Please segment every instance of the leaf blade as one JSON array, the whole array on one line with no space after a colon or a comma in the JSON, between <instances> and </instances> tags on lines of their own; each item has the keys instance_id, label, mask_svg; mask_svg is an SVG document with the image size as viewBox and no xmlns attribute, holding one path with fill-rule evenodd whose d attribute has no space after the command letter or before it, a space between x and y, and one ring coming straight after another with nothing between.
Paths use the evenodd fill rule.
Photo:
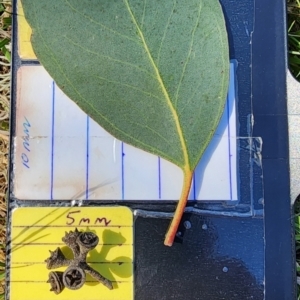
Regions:
<instances>
[{"instance_id":1,"label":"leaf blade","mask_svg":"<svg viewBox=\"0 0 300 300\"><path fill-rule=\"evenodd\" d=\"M109 38L110 41L115 42L115 39L121 38L122 44L126 41L130 43L129 48L136 47L135 54L140 53L135 61L130 54L127 60L123 59L121 54L121 60L118 52L115 56L109 56L107 49L98 54L97 51L93 51L93 47L84 46L79 43L81 43L80 39L75 38L74 32L78 32L79 27L73 28L73 33L67 32L66 28L68 27L70 23L77 23L73 21L66 22L62 25L60 21L58 26L56 26L57 31L53 28L53 33L49 35L47 22L44 22L49 16L53 16L54 12L57 14L57 5L49 3L47 4L41 3L44 1L28 0L23 0L26 17L29 19L30 24L32 24L34 31L33 46L44 66L49 70L51 75L55 78L59 86L64 87L69 85L69 87L62 89L90 115L107 130L114 135L128 143L152 153L156 154L176 164L182 168L188 164L193 168L194 168L207 145L212 133L210 136L202 138L202 144L205 139L205 145L201 151L192 149L188 155L190 160L187 164L187 157L183 159L179 156L186 156L187 150L184 150L185 141L183 140L195 139L194 134L190 134L190 130L183 128L182 124L187 115L186 110L190 115L191 109L186 108L190 104L192 108L195 103L194 99L198 92L194 91L194 95L190 95L190 103L185 107L181 104L178 105L178 112L179 117L176 117L177 112L172 111L171 106L163 105L160 101L165 98L166 99L170 98L170 102L172 101L171 97L165 97L168 93L167 88L161 90L162 82L168 81L165 74L171 71L168 70L164 71L167 68L160 61L160 67L159 64L156 71L153 67L156 64L153 59L147 62L146 63L147 57L139 64L137 62L141 57L143 50L141 46L143 38L136 32L130 36L130 32L135 31L134 25L139 27L136 20L136 24L131 23L128 19L121 24L128 29L126 33L123 31L118 31L121 25L109 25L108 17L104 18L105 22L102 20L106 12L100 15L96 21L95 14L90 13L98 7L101 12L101 3L105 6L103 1L93 1L92 5L95 9L90 9L91 5L87 5L86 1L71 1L65 1L60 6L61 15L57 15L57 20L60 19L72 12L70 20L77 20L84 15L86 19L90 21L90 25L86 26L90 28L88 37L93 35L96 29L102 29L105 34L102 38L105 39ZM143 126L139 126L140 122L133 122L134 119L140 120L143 119L143 113L137 116L133 116L132 114L128 113L128 109L120 104L121 100L116 104L120 106L120 110L127 113L128 117L126 121L116 124L109 120L115 118L108 112L113 110L112 105L107 105L107 109L103 113L99 113L103 108L99 109L99 104L93 112L93 105L89 105L87 100L85 100L85 95L89 95L90 98L96 99L95 93L88 92L82 85L78 87L79 93L74 86L78 86L79 81L86 81L84 78L88 72L84 71L84 69L88 69L81 64L74 68L69 57L65 64L62 60L66 60L64 55L60 54L49 51L49 45L43 41L43 37L48 35L48 37L52 42L50 43L54 49L58 49L59 45L56 43L52 44L53 40L57 38L58 27L60 27L60 32L64 32L65 34L61 36L60 43L63 39L66 48L70 49L75 49L79 47L80 52L85 51L83 56L94 63L95 59L99 59L97 63L99 69L103 63L108 60L106 68L112 67L115 72L110 72L110 76L107 77L98 75L94 67L91 75L93 80L97 79L101 80L106 89L108 94L114 95L118 100L122 98L124 94L128 95L128 99L130 97L136 101L136 95L133 95L132 91L136 91L140 90L145 96L149 96L145 102L150 101L155 102L154 106L158 107L162 106L162 113L159 113L157 109L152 113L151 118L148 118L148 122L143 122ZM160 54L162 54L161 59L165 58L168 53L164 48L166 44L169 45L169 36L174 37L174 25L167 29L167 25L163 24L162 31L165 31L165 38L163 43L160 36L156 41L154 35L150 32L146 30L145 31L149 36L148 40L154 44L160 42ZM131 80L120 80L120 76L115 75L121 70L124 78L127 73L138 72L137 76L143 77L144 84L136 84ZM121 5L122 1L118 1L117 5L113 6L112 12L122 12L127 4L127 11L130 4L137 6L139 2L135 1L124 1L125 5L122 9ZM138 125L137 129L146 130L146 134L145 135L147 138L143 140L139 140L139 133L135 136L131 134L129 135L123 130L125 122L127 122L126 131L131 132L136 132L135 126ZM178 88L172 90L172 84L174 84L174 80L168 84L168 90L175 92L175 90L178 96L181 92L179 87L184 79L184 72L181 72L181 82ZM194 1L197 14L197 21L200 17L200 7L204 7L208 6L202 1ZM158 122L162 124L162 120L167 123L163 129L164 130L156 129L147 131L147 128L153 127L153 124ZM76 71L76 78L72 78L72 80L68 80L68 78L64 78L63 72L70 74L75 69ZM164 4L168 10L170 6L178 8L179 4L174 1L167 1L168 3ZM193 20L193 32L192 37L195 38L195 33L198 29L199 21L198 23ZM149 14L147 14L144 22L144 28L149 25ZM49 58L44 58L46 52L48 57L50 52L52 52L54 57L51 61ZM103 42L101 42L101 36L97 42L98 48L103 47ZM167 24L174 20L169 16L174 15L173 11L168 16ZM34 17L30 10L34 10L33 6L37 6L35 8L38 13ZM152 144L156 139L155 148L146 142L150 139ZM147 44L149 55L151 50L148 46L144 37L144 49ZM121 93L113 93L113 90L120 89L120 85L121 85ZM161 78L156 74L160 74L158 68L162 69L161 73L164 73ZM159 147L167 141L170 141L166 147ZM73 56L79 60L78 55L75 50L71 53L77 55ZM99 88L97 93L103 95L103 89ZM143 106L144 104L140 105L149 111L151 111L151 107ZM128 120L131 120L132 126L128 125ZM190 46L189 51L189 56L191 55L192 51ZM152 3L150 7L152 9L156 5ZM190 125L199 128L196 123ZM188 65L187 60L186 59L185 71ZM67 67L66 64L72 65L72 68ZM131 12L131 18L134 17L132 10ZM168 128L168 133L166 134L161 132L165 132ZM40 15L41 10L45 14ZM221 115L222 108L221 107L219 115ZM178 19L175 25L178 26ZM183 132L180 135L181 127ZM115 106L117 101L113 101ZM179 6L182 10L183 5ZM46 45L41 46L42 42ZM159 83L155 82L158 78ZM40 9L46 5L43 10ZM108 6L106 9L112 8ZM190 13L188 9L186 13ZM124 26L124 22L128 25ZM61 26L65 26L62 30ZM92 46L90 42L88 46ZM124 72L124 68L128 68ZM82 69L82 71L78 71L76 70ZM155 132L159 132L158 136ZM194 155L196 151L198 155ZM43 25L42 20L43 20L45 25ZM88 66L91 67L91 62ZM143 9L147 7L148 3ZM193 62L196 61L194 57ZM118 86L117 82L121 84ZM182 151L178 151L179 148ZM170 30L172 31L170 35ZM137 13L136 8L135 11Z\"/></svg>"}]
</instances>

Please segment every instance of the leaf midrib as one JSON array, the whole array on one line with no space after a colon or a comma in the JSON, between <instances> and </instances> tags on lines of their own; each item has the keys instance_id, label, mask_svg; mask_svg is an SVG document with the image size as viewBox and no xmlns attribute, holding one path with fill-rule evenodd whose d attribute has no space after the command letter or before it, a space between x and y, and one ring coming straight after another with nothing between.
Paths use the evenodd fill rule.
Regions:
<instances>
[{"instance_id":1,"label":"leaf midrib","mask_svg":"<svg viewBox=\"0 0 300 300\"><path fill-rule=\"evenodd\" d=\"M151 64L155 72L158 82L162 89L163 95L165 96L166 100L171 112L174 119L174 120L182 149L184 160L184 165L183 167L184 171L190 171L190 166L187 148L184 137L181 127L178 115L173 105L168 92L165 86L158 69L149 49L142 31L139 25L138 24L129 4L128 0L123 0L132 20L135 25L139 35L141 39L145 50L147 54Z\"/></svg>"}]
</instances>

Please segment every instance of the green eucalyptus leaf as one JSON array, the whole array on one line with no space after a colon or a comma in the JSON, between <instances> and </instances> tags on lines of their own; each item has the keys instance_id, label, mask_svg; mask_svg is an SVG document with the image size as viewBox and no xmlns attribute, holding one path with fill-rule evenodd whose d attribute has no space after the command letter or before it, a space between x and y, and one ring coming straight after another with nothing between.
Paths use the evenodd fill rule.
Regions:
<instances>
[{"instance_id":1,"label":"green eucalyptus leaf","mask_svg":"<svg viewBox=\"0 0 300 300\"><path fill-rule=\"evenodd\" d=\"M26 18L33 29L32 44L37 57L63 91L97 122L115 137L127 143L166 159L177 165L184 171L185 177L184 185L188 191L191 180L191 175L212 137L223 111L227 93L229 77L229 60L227 36L223 13L218 0L70 0L59 1L39 0L22 0Z\"/></svg>"},{"instance_id":2,"label":"green eucalyptus leaf","mask_svg":"<svg viewBox=\"0 0 300 300\"><path fill-rule=\"evenodd\" d=\"M190 168L194 169L210 140L222 113L227 92L229 64L227 38L222 11L218 0L188 0L184 1L164 0L141 1L137 0L71 0L59 1L37 0L23 0L26 17L33 29L32 43L38 58L65 93L81 107L90 116L114 136L137 147L165 158L182 168L188 164Z\"/></svg>"}]
</instances>

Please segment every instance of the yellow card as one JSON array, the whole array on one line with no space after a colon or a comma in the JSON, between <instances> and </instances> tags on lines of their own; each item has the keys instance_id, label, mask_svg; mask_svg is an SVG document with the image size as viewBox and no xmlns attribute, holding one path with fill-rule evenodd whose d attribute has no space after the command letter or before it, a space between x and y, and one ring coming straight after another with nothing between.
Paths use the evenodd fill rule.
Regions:
<instances>
[{"instance_id":1,"label":"yellow card","mask_svg":"<svg viewBox=\"0 0 300 300\"><path fill-rule=\"evenodd\" d=\"M15 209L12 214L11 251L10 278L10 300L50 300L54 299L61 300L100 300L134 300L133 265L133 218L132 211L126 207L75 207L69 208L28 207ZM85 284L78 290L63 289L61 293L56 294L50 290L51 286L47 282L50 271L65 271L67 267L62 267L48 270L45 261L50 255L49 250L54 251L58 246L67 259L72 259L73 255L71 250L62 242L65 232L74 231L76 227L81 232L94 232L99 238L99 244L88 253L87 260L88 265L112 282L113 290L109 289L87 274Z\"/></svg>"},{"instance_id":2,"label":"yellow card","mask_svg":"<svg viewBox=\"0 0 300 300\"><path fill-rule=\"evenodd\" d=\"M21 59L37 59L32 47L31 42L31 38L32 30L26 20L24 16L24 13L21 1L19 0L18 0L17 4L18 16L18 49L19 55Z\"/></svg>"}]
</instances>

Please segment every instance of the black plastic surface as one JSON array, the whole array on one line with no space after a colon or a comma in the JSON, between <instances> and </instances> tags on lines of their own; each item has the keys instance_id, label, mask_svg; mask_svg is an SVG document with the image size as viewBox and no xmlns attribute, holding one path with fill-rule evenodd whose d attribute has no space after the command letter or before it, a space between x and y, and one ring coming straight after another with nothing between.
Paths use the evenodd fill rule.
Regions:
<instances>
[{"instance_id":1,"label":"black plastic surface","mask_svg":"<svg viewBox=\"0 0 300 300\"><path fill-rule=\"evenodd\" d=\"M257 136L261 136L264 142L262 157L264 176L265 224L265 234L266 244L265 253L266 261L265 280L266 300L279 299L295 299L295 265L294 254L293 221L290 202L289 177L288 134L286 77L287 67L286 15L285 6L285 1L263 0L265 1L256 1L255 20L256 29L253 36L253 111L255 122L253 134Z\"/></svg>"},{"instance_id":2,"label":"black plastic surface","mask_svg":"<svg viewBox=\"0 0 300 300\"><path fill-rule=\"evenodd\" d=\"M259 299L264 299L264 274L263 219L247 219L241 220L233 218L205 217L192 216L189 220L192 228L185 231L183 244L176 243L170 248L163 246L162 241L169 222L168 220L138 219L136 223L136 250L135 254L136 266L136 299L157 299L161 300L178 299L199 299L203 300L218 299L234 300Z\"/></svg>"}]
</instances>

